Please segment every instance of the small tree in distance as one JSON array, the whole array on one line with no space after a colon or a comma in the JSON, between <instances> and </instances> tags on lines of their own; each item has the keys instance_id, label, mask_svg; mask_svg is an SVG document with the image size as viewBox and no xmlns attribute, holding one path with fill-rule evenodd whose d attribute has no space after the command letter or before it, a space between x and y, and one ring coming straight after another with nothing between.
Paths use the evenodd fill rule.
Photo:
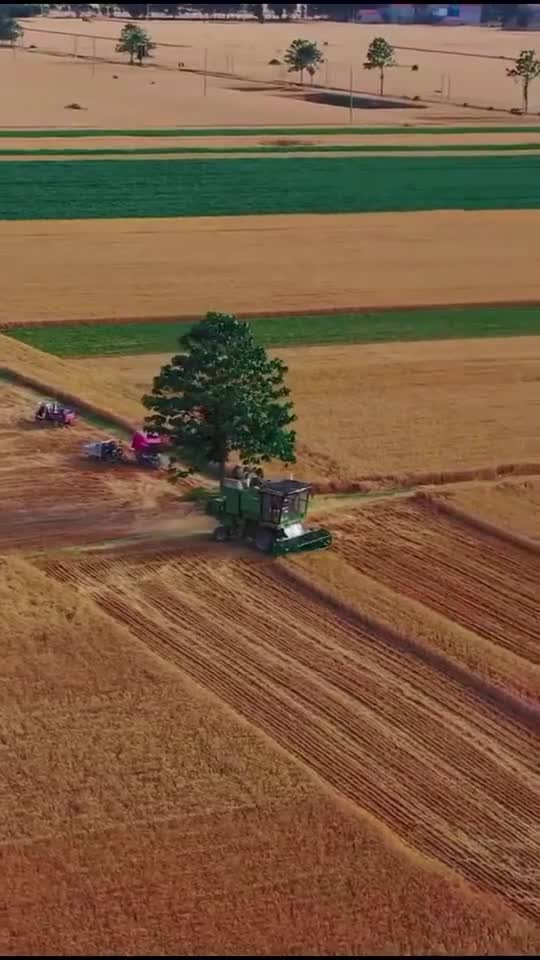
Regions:
<instances>
[{"instance_id":1,"label":"small tree in distance","mask_svg":"<svg viewBox=\"0 0 540 960\"><path fill-rule=\"evenodd\" d=\"M284 61L289 65L289 72L300 72L300 82L303 83L304 70L308 72L312 78L318 68L324 61L323 55L316 42L300 39L296 39L291 44L284 56Z\"/></svg>"},{"instance_id":2,"label":"small tree in distance","mask_svg":"<svg viewBox=\"0 0 540 960\"><path fill-rule=\"evenodd\" d=\"M227 314L210 313L180 339L183 353L173 357L154 380L152 393L143 398L143 405L153 413L147 420L148 425L170 437L174 451L171 480L177 479L213 463L218 465L220 482L224 480L230 456L236 453L242 463L254 467L275 458L285 463L295 463L295 432L287 428L295 419L284 378L288 368L278 359L269 359L264 348L256 343L249 324ZM174 463L185 465L185 469L176 469Z\"/></svg>"},{"instance_id":3,"label":"small tree in distance","mask_svg":"<svg viewBox=\"0 0 540 960\"><path fill-rule=\"evenodd\" d=\"M150 52L155 46L146 31L138 25L132 24L126 24L122 29L119 41L116 47L116 52L125 53L129 53L130 59L132 65L136 56L141 66L144 58L148 57Z\"/></svg>"},{"instance_id":4,"label":"small tree in distance","mask_svg":"<svg viewBox=\"0 0 540 960\"><path fill-rule=\"evenodd\" d=\"M0 42L6 42L13 43L23 35L23 30L18 21L8 14L5 14L0 6Z\"/></svg>"},{"instance_id":5,"label":"small tree in distance","mask_svg":"<svg viewBox=\"0 0 540 960\"><path fill-rule=\"evenodd\" d=\"M390 67L395 66L394 49L383 37L377 37L370 43L363 67L368 70L379 69L379 92L380 96L384 96L384 89L385 69Z\"/></svg>"},{"instance_id":6,"label":"small tree in distance","mask_svg":"<svg viewBox=\"0 0 540 960\"><path fill-rule=\"evenodd\" d=\"M512 78L521 83L523 103L523 112L527 114L529 103L529 88L531 83L540 76L540 62L537 58L534 50L522 50L513 67L507 69L507 75Z\"/></svg>"}]
</instances>

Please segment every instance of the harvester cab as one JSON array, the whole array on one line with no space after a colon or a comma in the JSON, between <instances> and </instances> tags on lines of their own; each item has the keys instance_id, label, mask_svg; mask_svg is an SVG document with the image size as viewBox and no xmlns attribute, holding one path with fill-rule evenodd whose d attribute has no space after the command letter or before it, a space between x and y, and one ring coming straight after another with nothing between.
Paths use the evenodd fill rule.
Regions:
<instances>
[{"instance_id":1,"label":"harvester cab","mask_svg":"<svg viewBox=\"0 0 540 960\"><path fill-rule=\"evenodd\" d=\"M231 539L244 540L253 544L260 551L275 556L327 547L332 543L331 533L324 529L306 529L303 522L307 514L312 490L310 484L293 480L267 481L259 479L230 479L225 480L220 494L210 498L207 504L207 513L219 521L219 525L214 532L214 539L221 542Z\"/></svg>"}]
</instances>

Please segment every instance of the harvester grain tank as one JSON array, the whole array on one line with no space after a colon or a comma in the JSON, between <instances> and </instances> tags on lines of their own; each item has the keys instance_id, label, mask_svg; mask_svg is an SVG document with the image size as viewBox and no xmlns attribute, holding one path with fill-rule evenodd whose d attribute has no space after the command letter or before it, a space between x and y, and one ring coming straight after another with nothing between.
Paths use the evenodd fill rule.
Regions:
<instances>
[{"instance_id":1,"label":"harvester grain tank","mask_svg":"<svg viewBox=\"0 0 540 960\"><path fill-rule=\"evenodd\" d=\"M208 514L216 519L219 524L214 532L214 539L222 543L230 539L243 540L253 544L258 550L276 557L288 554L319 549L330 546L332 539L330 532L322 528L305 528L303 523L308 511L312 488L309 483L292 480L272 481L228 478L224 482L220 494L209 498L206 509Z\"/></svg>"}]
</instances>

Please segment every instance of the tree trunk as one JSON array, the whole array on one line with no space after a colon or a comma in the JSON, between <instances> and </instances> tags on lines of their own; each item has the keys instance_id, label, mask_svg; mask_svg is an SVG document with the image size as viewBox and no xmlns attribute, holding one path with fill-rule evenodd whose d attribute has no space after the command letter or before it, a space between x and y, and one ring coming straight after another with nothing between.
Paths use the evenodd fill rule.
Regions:
<instances>
[{"instance_id":1,"label":"tree trunk","mask_svg":"<svg viewBox=\"0 0 540 960\"><path fill-rule=\"evenodd\" d=\"M384 69L381 65L380 70L380 81L379 88L380 96L384 96Z\"/></svg>"},{"instance_id":2,"label":"tree trunk","mask_svg":"<svg viewBox=\"0 0 540 960\"><path fill-rule=\"evenodd\" d=\"M134 61L134 54L132 50L129 51L130 55L130 65L132 65Z\"/></svg>"},{"instance_id":3,"label":"tree trunk","mask_svg":"<svg viewBox=\"0 0 540 960\"><path fill-rule=\"evenodd\" d=\"M528 97L529 89L529 79L525 77L523 85L523 109L525 114L529 113L528 112L528 105L529 101Z\"/></svg>"},{"instance_id":4,"label":"tree trunk","mask_svg":"<svg viewBox=\"0 0 540 960\"><path fill-rule=\"evenodd\" d=\"M300 71L300 81L303 86L303 80L304 68L301 68Z\"/></svg>"},{"instance_id":5,"label":"tree trunk","mask_svg":"<svg viewBox=\"0 0 540 960\"><path fill-rule=\"evenodd\" d=\"M224 483L226 476L227 468L228 454L225 454L221 460L219 464L219 477L220 489L223 489Z\"/></svg>"}]
</instances>

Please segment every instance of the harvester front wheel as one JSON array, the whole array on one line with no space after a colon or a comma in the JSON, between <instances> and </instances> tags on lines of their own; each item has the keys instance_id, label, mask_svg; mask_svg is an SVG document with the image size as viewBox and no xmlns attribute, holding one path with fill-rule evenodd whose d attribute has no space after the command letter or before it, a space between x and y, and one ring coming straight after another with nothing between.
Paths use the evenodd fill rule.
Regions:
<instances>
[{"instance_id":1,"label":"harvester front wheel","mask_svg":"<svg viewBox=\"0 0 540 960\"><path fill-rule=\"evenodd\" d=\"M268 553L271 551L275 537L274 533L269 529L262 527L257 530L255 538L255 546L257 550L264 553Z\"/></svg>"},{"instance_id":2,"label":"harvester front wheel","mask_svg":"<svg viewBox=\"0 0 540 960\"><path fill-rule=\"evenodd\" d=\"M222 526L218 526L214 531L213 535L213 539L217 542L221 543L225 542L229 539L230 535L230 531L226 527Z\"/></svg>"}]
</instances>

